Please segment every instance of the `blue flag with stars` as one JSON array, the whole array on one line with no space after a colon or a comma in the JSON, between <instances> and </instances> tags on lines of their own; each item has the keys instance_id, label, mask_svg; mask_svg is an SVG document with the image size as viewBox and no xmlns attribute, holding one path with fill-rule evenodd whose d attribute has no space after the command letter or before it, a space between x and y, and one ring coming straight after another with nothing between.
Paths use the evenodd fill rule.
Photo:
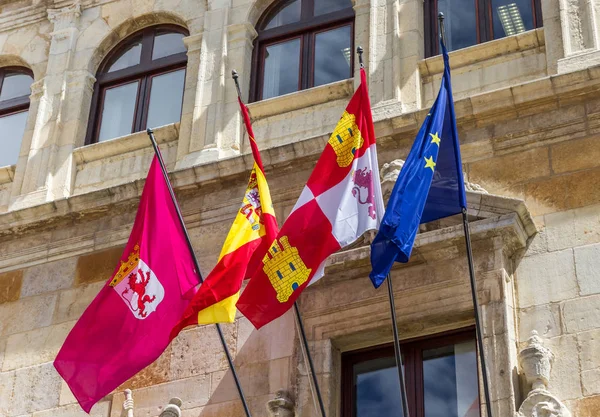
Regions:
<instances>
[{"instance_id":1,"label":"blue flag with stars","mask_svg":"<svg viewBox=\"0 0 600 417\"><path fill-rule=\"evenodd\" d=\"M370 277L376 289L385 280L395 262L407 263L410 257L417 232L420 224L461 213L466 206L466 200L455 114L451 86L449 60L445 44L441 43L444 62L444 72L438 96L419 131L390 196L380 229L371 246L371 258L372 270Z\"/></svg>"}]
</instances>

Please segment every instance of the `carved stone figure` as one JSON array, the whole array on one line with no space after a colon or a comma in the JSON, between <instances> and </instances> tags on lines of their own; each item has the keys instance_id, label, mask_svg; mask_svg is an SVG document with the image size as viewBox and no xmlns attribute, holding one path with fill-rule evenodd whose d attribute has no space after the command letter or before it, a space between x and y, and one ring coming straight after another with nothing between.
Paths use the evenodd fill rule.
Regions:
<instances>
[{"instance_id":1,"label":"carved stone figure","mask_svg":"<svg viewBox=\"0 0 600 417\"><path fill-rule=\"evenodd\" d=\"M269 417L294 417L294 403L290 398L288 393L284 390L279 390L276 394L275 398L267 402L267 411Z\"/></svg>"},{"instance_id":2,"label":"carved stone figure","mask_svg":"<svg viewBox=\"0 0 600 417\"><path fill-rule=\"evenodd\" d=\"M557 397L550 393L547 389L554 357L553 353L543 345L543 341L538 335L536 331L533 331L531 336L528 340L528 346L519 353L519 360L520 366L525 376L527 383L532 385L532 389L518 411L518 417L571 417L571 413Z\"/></svg>"}]
</instances>

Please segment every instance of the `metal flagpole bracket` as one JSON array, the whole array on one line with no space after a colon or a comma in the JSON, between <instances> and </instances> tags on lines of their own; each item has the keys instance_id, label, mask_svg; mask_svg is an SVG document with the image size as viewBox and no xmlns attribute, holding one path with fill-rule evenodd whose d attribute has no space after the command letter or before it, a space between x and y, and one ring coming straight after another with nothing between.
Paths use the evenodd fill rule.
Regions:
<instances>
[{"instance_id":1,"label":"metal flagpole bracket","mask_svg":"<svg viewBox=\"0 0 600 417\"><path fill-rule=\"evenodd\" d=\"M445 28L444 21L445 17L443 13L439 11L438 15L439 31L439 35L441 40L444 45L446 45L445 32Z\"/></svg>"},{"instance_id":2,"label":"metal flagpole bracket","mask_svg":"<svg viewBox=\"0 0 600 417\"><path fill-rule=\"evenodd\" d=\"M175 196L174 191L170 182L165 164L161 154L152 129L148 127L147 133L151 142L158 160L166 183L179 220L181 226L183 230L185 239L197 273L201 284L204 282L198 261L196 256L181 212ZM217 323L215 325L230 368L246 415L246 417L252 417L236 371L233 361L220 325Z\"/></svg>"},{"instance_id":3,"label":"metal flagpole bracket","mask_svg":"<svg viewBox=\"0 0 600 417\"><path fill-rule=\"evenodd\" d=\"M357 47L357 52L359 59L360 68L364 68L363 57L363 53L364 51L362 47L360 46Z\"/></svg>"}]
</instances>

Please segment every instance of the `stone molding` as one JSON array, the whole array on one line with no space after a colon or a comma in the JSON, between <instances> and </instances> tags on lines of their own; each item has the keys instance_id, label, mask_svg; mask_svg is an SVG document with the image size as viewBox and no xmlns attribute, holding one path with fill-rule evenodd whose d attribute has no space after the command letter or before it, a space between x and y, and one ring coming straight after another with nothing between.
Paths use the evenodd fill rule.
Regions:
<instances>
[{"instance_id":1,"label":"stone molding","mask_svg":"<svg viewBox=\"0 0 600 417\"><path fill-rule=\"evenodd\" d=\"M150 150L152 147L146 131L142 131L107 141L84 146L74 149L73 153L75 161L78 165L102 159L114 157L125 157L125 153L146 149ZM155 138L159 144L172 142L177 140L179 135L179 123L167 125L154 129Z\"/></svg>"},{"instance_id":2,"label":"stone molding","mask_svg":"<svg viewBox=\"0 0 600 417\"><path fill-rule=\"evenodd\" d=\"M80 1L78 0L71 5L64 8L56 9L48 9L47 12L48 18L54 26L54 30L53 34L68 29L75 27L77 24L82 12L81 5Z\"/></svg>"},{"instance_id":3,"label":"stone molding","mask_svg":"<svg viewBox=\"0 0 600 417\"><path fill-rule=\"evenodd\" d=\"M516 417L571 417L571 413L559 399L547 390L551 372L554 356L550 349L545 347L542 340L538 335L534 330L528 341L528 345L519 353L518 357L520 366L528 384L531 384L532 388L527 397L521 405Z\"/></svg>"},{"instance_id":4,"label":"stone molding","mask_svg":"<svg viewBox=\"0 0 600 417\"><path fill-rule=\"evenodd\" d=\"M344 80L288 94L247 104L253 119L259 119L292 111L332 101L349 97L354 93L353 78Z\"/></svg>"},{"instance_id":5,"label":"stone molding","mask_svg":"<svg viewBox=\"0 0 600 417\"><path fill-rule=\"evenodd\" d=\"M453 51L449 53L450 64L453 71L463 67L481 62L490 63L493 59L505 56L512 53L522 53L529 50L545 47L544 28L539 28L512 36L478 44L470 47ZM428 82L428 77L434 76L443 73L444 67L444 62L440 54L420 61L418 64L419 71L422 77L424 77L423 82Z\"/></svg>"},{"instance_id":6,"label":"stone molding","mask_svg":"<svg viewBox=\"0 0 600 417\"><path fill-rule=\"evenodd\" d=\"M0 167L0 185L12 182L14 178L15 170L16 165L12 165L8 166Z\"/></svg>"}]
</instances>

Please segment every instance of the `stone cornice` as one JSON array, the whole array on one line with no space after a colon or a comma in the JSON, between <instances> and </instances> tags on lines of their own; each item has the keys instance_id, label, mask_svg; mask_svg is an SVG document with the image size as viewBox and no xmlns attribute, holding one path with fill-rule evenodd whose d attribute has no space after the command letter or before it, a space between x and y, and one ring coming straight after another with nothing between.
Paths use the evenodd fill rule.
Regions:
<instances>
[{"instance_id":1,"label":"stone cornice","mask_svg":"<svg viewBox=\"0 0 600 417\"><path fill-rule=\"evenodd\" d=\"M600 88L600 66L581 71L549 77L517 86L475 96L456 102L459 126L475 119L480 123L487 117L518 117L518 113L522 108L534 109L543 102L553 101L558 105L586 99L590 96L595 96ZM109 212L110 206L139 197L137 183L142 184L143 178L133 183L128 183L104 189L6 213L0 215L0 236L6 236L24 229L34 229L50 222L59 222L61 217L67 218L80 217L88 212ZM207 184L213 184L238 175L245 176L252 166L252 155L246 154L172 172L171 177L175 187L182 189L197 188ZM298 164L299 159L312 160L320 155L329 135L320 136L289 144L262 150L263 161L267 170ZM413 134L426 114L427 109L401 115L398 105L374 108L375 127L380 142L389 142L391 136ZM79 162L104 157L91 150L80 148L76 157ZM529 129L527 135L534 147L542 142L533 135L533 129ZM141 143L141 134L139 147L149 147ZM539 111L547 111L546 106ZM133 147L138 150L138 144Z\"/></svg>"}]
</instances>

